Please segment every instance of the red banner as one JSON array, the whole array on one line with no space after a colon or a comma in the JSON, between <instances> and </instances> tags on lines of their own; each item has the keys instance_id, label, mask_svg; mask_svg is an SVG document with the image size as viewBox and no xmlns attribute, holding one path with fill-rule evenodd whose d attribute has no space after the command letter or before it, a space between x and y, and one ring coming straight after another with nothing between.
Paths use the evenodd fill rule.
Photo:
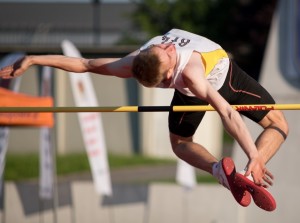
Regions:
<instances>
[{"instance_id":1,"label":"red banner","mask_svg":"<svg viewBox=\"0 0 300 223\"><path fill-rule=\"evenodd\" d=\"M31 113L25 112L27 113L0 113L0 125L7 126L36 126L34 127L42 126L53 127L54 123L53 114L51 113ZM53 99L50 97L37 97L25 95L26 94L15 93L9 90L3 89L5 88L0 88L0 107L53 107Z\"/></svg>"}]
</instances>

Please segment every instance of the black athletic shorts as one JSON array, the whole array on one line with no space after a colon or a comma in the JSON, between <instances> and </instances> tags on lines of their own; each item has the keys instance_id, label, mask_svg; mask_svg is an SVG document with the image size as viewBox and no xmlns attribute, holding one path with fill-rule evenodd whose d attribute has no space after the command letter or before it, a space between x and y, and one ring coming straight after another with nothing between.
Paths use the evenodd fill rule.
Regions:
<instances>
[{"instance_id":1,"label":"black athletic shorts","mask_svg":"<svg viewBox=\"0 0 300 223\"><path fill-rule=\"evenodd\" d=\"M231 61L228 73L225 81L222 87L218 91L229 103L233 105L238 104L275 104L275 102L271 95L255 80L240 68L239 68L237 64ZM172 110L169 114L169 129L171 133L184 137L193 136L198 127L206 112L172 112ZM208 105L208 103L196 97L187 96L183 94L177 90L175 90L173 98L170 106L179 105ZM261 121L269 111L265 110L266 111L241 111L240 113L245 116L256 122Z\"/></svg>"}]
</instances>

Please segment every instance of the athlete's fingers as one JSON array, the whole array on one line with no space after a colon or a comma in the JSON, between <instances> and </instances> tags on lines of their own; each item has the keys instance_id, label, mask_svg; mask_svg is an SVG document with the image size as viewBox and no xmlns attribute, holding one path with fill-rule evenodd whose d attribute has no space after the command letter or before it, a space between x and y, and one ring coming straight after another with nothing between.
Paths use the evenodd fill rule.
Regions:
<instances>
[{"instance_id":1,"label":"athlete's fingers","mask_svg":"<svg viewBox=\"0 0 300 223\"><path fill-rule=\"evenodd\" d=\"M257 168L260 167L256 165L252 165L255 163L251 162L250 162L245 169L245 174L244 174L247 178L250 174L252 176L253 182L257 185L262 186L266 188L273 185L273 180L274 178L272 174L268 169L264 167L262 168Z\"/></svg>"},{"instance_id":2,"label":"athlete's fingers","mask_svg":"<svg viewBox=\"0 0 300 223\"><path fill-rule=\"evenodd\" d=\"M267 169L265 172L265 175L269 177L269 178L273 180L274 178L273 174L269 171Z\"/></svg>"},{"instance_id":3,"label":"athlete's fingers","mask_svg":"<svg viewBox=\"0 0 300 223\"><path fill-rule=\"evenodd\" d=\"M262 186L263 184L263 179L262 178L257 176L257 174L255 174L252 170L251 175L253 179L253 182L257 185L258 185Z\"/></svg>"},{"instance_id":4,"label":"athlete's fingers","mask_svg":"<svg viewBox=\"0 0 300 223\"><path fill-rule=\"evenodd\" d=\"M245 176L247 177L250 176L251 172L251 169L250 171L248 167L246 170L245 168L246 171L244 175Z\"/></svg>"},{"instance_id":5,"label":"athlete's fingers","mask_svg":"<svg viewBox=\"0 0 300 223\"><path fill-rule=\"evenodd\" d=\"M266 174L263 178L264 182L265 182L263 186L267 188L268 188L268 187L273 185L273 183L272 179L270 179Z\"/></svg>"},{"instance_id":6,"label":"athlete's fingers","mask_svg":"<svg viewBox=\"0 0 300 223\"><path fill-rule=\"evenodd\" d=\"M271 172L266 169L265 172L264 176L263 177L264 182L267 183L265 187L268 187L269 185L271 186L273 185L273 181L274 177Z\"/></svg>"},{"instance_id":7,"label":"athlete's fingers","mask_svg":"<svg viewBox=\"0 0 300 223\"><path fill-rule=\"evenodd\" d=\"M0 72L0 77L4 79L13 78L15 76L14 73L14 69L12 65L8 66L7 66L1 69Z\"/></svg>"}]
</instances>

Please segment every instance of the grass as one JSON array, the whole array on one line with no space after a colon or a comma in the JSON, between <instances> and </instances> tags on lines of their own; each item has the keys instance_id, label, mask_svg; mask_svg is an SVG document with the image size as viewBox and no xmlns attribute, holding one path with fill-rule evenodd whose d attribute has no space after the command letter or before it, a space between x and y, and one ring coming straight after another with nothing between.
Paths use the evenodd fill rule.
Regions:
<instances>
[{"instance_id":1,"label":"grass","mask_svg":"<svg viewBox=\"0 0 300 223\"><path fill-rule=\"evenodd\" d=\"M27 180L38 179L39 175L39 154L8 154L6 158L5 175L5 181L20 181ZM89 162L86 153L73 153L75 154L60 155L56 157L56 171L58 176L66 176L70 174L88 173L90 170ZM137 155L129 156L120 155L116 155L110 154L108 158L109 160L110 169L113 170L131 167L145 166L166 165L172 164L176 165L176 161L172 159L160 159ZM209 175L197 175L197 182L206 183L216 183L215 179ZM175 182L175 179L162 179L161 181Z\"/></svg>"},{"instance_id":2,"label":"grass","mask_svg":"<svg viewBox=\"0 0 300 223\"><path fill-rule=\"evenodd\" d=\"M38 178L39 174L39 154L8 154L6 158L5 175L5 180L17 181L22 180ZM70 174L79 173L89 172L90 168L88 158L85 153L73 153L75 154L60 155L56 157L56 161L57 175L62 176ZM148 166L168 164L176 163L174 160L166 159L159 159L142 156L131 156L113 155L109 155L109 164L111 170L136 166Z\"/></svg>"},{"instance_id":3,"label":"grass","mask_svg":"<svg viewBox=\"0 0 300 223\"><path fill-rule=\"evenodd\" d=\"M15 181L20 180L34 178L39 175L39 159L38 155L33 154L19 155L12 155L8 154L6 158L6 163L4 172L4 176L5 180L11 180Z\"/></svg>"},{"instance_id":4,"label":"grass","mask_svg":"<svg viewBox=\"0 0 300 223\"><path fill-rule=\"evenodd\" d=\"M5 172L4 176L5 180L14 181L18 181L32 179L38 179L39 175L39 154L7 154L6 161ZM77 153L64 155L58 155L56 158L56 171L58 176L63 176L71 174L90 172L90 168L88 158L85 152L81 153ZM129 156L109 154L109 161L110 169L112 170L137 166L148 166L170 164L174 164L175 166L176 161L171 159L160 159L137 155ZM197 182L206 183L214 183L217 181L209 175L197 174ZM223 138L224 143L231 144L233 143L233 138L224 131Z\"/></svg>"}]
</instances>

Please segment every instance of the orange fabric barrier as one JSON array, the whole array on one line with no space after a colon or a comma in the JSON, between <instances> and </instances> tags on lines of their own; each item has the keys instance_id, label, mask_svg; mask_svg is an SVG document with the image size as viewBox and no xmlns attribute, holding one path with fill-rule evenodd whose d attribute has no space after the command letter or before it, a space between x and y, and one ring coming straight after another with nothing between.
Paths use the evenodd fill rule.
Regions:
<instances>
[{"instance_id":1,"label":"orange fabric barrier","mask_svg":"<svg viewBox=\"0 0 300 223\"><path fill-rule=\"evenodd\" d=\"M30 126L39 127L37 126L53 127L54 123L53 113L29 113L0 113L0 125L7 126ZM50 97L41 97L29 96L24 94L12 92L12 91L2 88L0 88L0 107L33 107L37 106L42 107L53 107L53 99Z\"/></svg>"}]
</instances>

